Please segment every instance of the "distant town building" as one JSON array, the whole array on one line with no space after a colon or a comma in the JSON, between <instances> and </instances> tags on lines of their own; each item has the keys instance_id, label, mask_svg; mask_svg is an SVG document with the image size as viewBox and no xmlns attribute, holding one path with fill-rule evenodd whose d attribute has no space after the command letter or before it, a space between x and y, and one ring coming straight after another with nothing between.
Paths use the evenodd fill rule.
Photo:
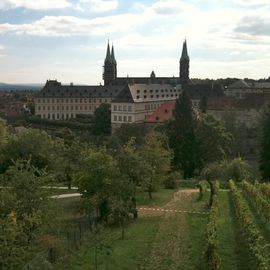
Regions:
<instances>
[{"instance_id":1,"label":"distant town building","mask_svg":"<svg viewBox=\"0 0 270 270\"><path fill-rule=\"evenodd\" d=\"M270 82L252 82L250 83L243 80L239 80L234 83L228 86L225 90L225 95L236 98L237 99L242 99L246 97L247 95L257 93L257 94L270 93Z\"/></svg>"}]
</instances>

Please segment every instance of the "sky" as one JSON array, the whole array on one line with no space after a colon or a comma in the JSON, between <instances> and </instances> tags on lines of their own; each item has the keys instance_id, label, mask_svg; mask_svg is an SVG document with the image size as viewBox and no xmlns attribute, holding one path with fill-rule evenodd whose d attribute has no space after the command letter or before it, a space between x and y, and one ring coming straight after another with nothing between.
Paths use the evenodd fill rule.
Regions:
<instances>
[{"instance_id":1,"label":"sky","mask_svg":"<svg viewBox=\"0 0 270 270\"><path fill-rule=\"evenodd\" d=\"M224 78L228 77L249 78L266 78L270 76L270 0L115 0L0 0L0 82L13 83L45 83L47 79L57 79L63 83L88 84L97 84L102 83L102 67L104 63L108 38L114 46L118 70L118 76L150 76L151 70L155 71L156 76L179 76L179 59L181 55L183 41L186 37L190 59L190 78Z\"/></svg>"}]
</instances>

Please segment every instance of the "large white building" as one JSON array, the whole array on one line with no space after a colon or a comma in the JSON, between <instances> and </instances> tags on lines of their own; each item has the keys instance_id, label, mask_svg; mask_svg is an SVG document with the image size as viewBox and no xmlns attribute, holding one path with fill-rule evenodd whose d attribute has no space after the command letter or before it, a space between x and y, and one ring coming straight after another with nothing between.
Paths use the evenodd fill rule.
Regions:
<instances>
[{"instance_id":1,"label":"large white building","mask_svg":"<svg viewBox=\"0 0 270 270\"><path fill-rule=\"evenodd\" d=\"M181 91L181 84L135 84L131 85L129 84L123 88L123 89L116 98L113 99L111 104L111 118L113 129L124 123L130 122L135 123L143 123L149 115L150 115L162 104L172 100L176 100L178 98Z\"/></svg>"},{"instance_id":2,"label":"large white building","mask_svg":"<svg viewBox=\"0 0 270 270\"><path fill-rule=\"evenodd\" d=\"M171 100L177 99L181 90L181 84L185 84L189 82L189 59L186 41L184 41L179 69L179 77L157 77L152 70L150 77L117 77L117 64L114 53L114 47L111 51L108 43L103 73L104 85L91 86L67 85L63 85L56 80L48 80L43 88L34 99L35 105L35 114L43 119L60 120L65 120L75 118L79 115L92 115L99 106L103 103L107 103L112 104L111 110L112 114L111 119L113 126L118 126L122 123L140 123L144 121L146 117L158 108L161 104Z\"/></svg>"}]
</instances>

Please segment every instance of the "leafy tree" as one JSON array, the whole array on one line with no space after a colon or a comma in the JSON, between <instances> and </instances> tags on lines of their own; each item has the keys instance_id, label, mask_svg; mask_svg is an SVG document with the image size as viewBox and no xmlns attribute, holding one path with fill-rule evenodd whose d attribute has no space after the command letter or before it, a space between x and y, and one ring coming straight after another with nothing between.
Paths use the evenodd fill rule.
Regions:
<instances>
[{"instance_id":1,"label":"leafy tree","mask_svg":"<svg viewBox=\"0 0 270 270\"><path fill-rule=\"evenodd\" d=\"M207 111L207 105L208 99L206 95L203 95L203 96L200 101L199 106L200 110L202 113L206 113Z\"/></svg>"},{"instance_id":2,"label":"leafy tree","mask_svg":"<svg viewBox=\"0 0 270 270\"><path fill-rule=\"evenodd\" d=\"M170 145L174 152L174 163L175 167L183 171L183 177L186 179L194 176L194 173L198 163L198 159L197 155L198 149L198 145L196 139L195 131L197 123L196 117L194 112L192 108L192 104L190 99L185 91L183 91L176 103L175 109L173 115L174 115L174 119L169 126L169 133Z\"/></svg>"},{"instance_id":3,"label":"leafy tree","mask_svg":"<svg viewBox=\"0 0 270 270\"><path fill-rule=\"evenodd\" d=\"M12 160L23 159L27 160L31 158L32 165L40 169L47 168L52 169L54 165L58 154L55 148L55 143L52 139L46 132L35 129L26 129L26 130L18 134L10 136L8 142L3 149L2 153L4 157L2 164L0 166L0 171L5 172L12 163Z\"/></svg>"},{"instance_id":4,"label":"leafy tree","mask_svg":"<svg viewBox=\"0 0 270 270\"><path fill-rule=\"evenodd\" d=\"M236 159L229 160L225 160L218 163L219 162L214 162L209 164L202 170L201 174L201 178L202 178L209 181L220 180L228 181L230 179L240 182L240 181L248 179L251 175L250 172L250 168L249 166L243 159L239 158L234 158Z\"/></svg>"},{"instance_id":5,"label":"leafy tree","mask_svg":"<svg viewBox=\"0 0 270 270\"><path fill-rule=\"evenodd\" d=\"M207 165L209 163L215 162L221 160L225 160L230 152L232 143L232 134L227 131L220 121L216 120L213 116L206 114L201 116L198 122L196 130L196 138L198 145L198 153L199 163L197 164L197 168L200 169Z\"/></svg>"},{"instance_id":6,"label":"leafy tree","mask_svg":"<svg viewBox=\"0 0 270 270\"><path fill-rule=\"evenodd\" d=\"M2 269L20 269L24 263L30 260L33 255L38 249L37 244L40 234L45 231L54 230L56 225L57 216L53 210L51 200L48 196L48 190L41 187L47 184L51 177L43 171L41 171L32 166L29 161L18 160L9 168L1 179L0 185L9 187L0 191L0 244L1 248L0 253L0 266L2 263Z\"/></svg>"},{"instance_id":7,"label":"leafy tree","mask_svg":"<svg viewBox=\"0 0 270 270\"><path fill-rule=\"evenodd\" d=\"M143 125L137 124L122 124L114 133L112 137L117 139L117 140L119 143L119 145L126 145L133 137L137 146L142 144L143 143L143 139L146 133L146 131Z\"/></svg>"},{"instance_id":8,"label":"leafy tree","mask_svg":"<svg viewBox=\"0 0 270 270\"><path fill-rule=\"evenodd\" d=\"M164 146L165 142L163 137L155 132L151 132L145 136L143 145L140 148L140 156L142 160L142 166L140 169L142 185L148 193L151 200L152 198L152 192L156 190L163 181L170 170L170 166L172 155L170 151Z\"/></svg>"},{"instance_id":9,"label":"leafy tree","mask_svg":"<svg viewBox=\"0 0 270 270\"><path fill-rule=\"evenodd\" d=\"M87 149L87 145L82 143L77 140L67 141L61 141L61 140L57 142L58 155L54 165L54 173L59 181L66 184L70 190L73 182L74 182L74 178L76 174L80 169L81 157L82 152L86 149Z\"/></svg>"},{"instance_id":10,"label":"leafy tree","mask_svg":"<svg viewBox=\"0 0 270 270\"><path fill-rule=\"evenodd\" d=\"M135 138L131 138L131 140L125 145L123 147L120 151L117 158L118 158L118 164L120 171L121 175L125 177L129 182L131 190L131 204L132 202L131 209L133 214L135 218L137 218L136 199L136 186L141 180L141 176L140 174L142 166L143 168L143 163L139 155L135 142Z\"/></svg>"},{"instance_id":11,"label":"leafy tree","mask_svg":"<svg viewBox=\"0 0 270 270\"><path fill-rule=\"evenodd\" d=\"M111 132L111 109L110 104L103 103L96 109L94 114L93 129L93 134L96 135L107 134L108 136Z\"/></svg>"},{"instance_id":12,"label":"leafy tree","mask_svg":"<svg viewBox=\"0 0 270 270\"><path fill-rule=\"evenodd\" d=\"M225 174L227 179L231 179L237 182L238 182L249 179L251 177L250 168L248 164L243 159L239 157L232 160L225 165Z\"/></svg>"},{"instance_id":13,"label":"leafy tree","mask_svg":"<svg viewBox=\"0 0 270 270\"><path fill-rule=\"evenodd\" d=\"M131 196L130 191L130 184L121 174L116 160L110 155L108 153L105 148L103 148L96 150L91 149L84 154L84 156L81 171L78 176L79 176L78 184L79 190L82 194L82 206L85 212L89 214L98 209L98 214L102 220L107 222L109 216L112 212L112 204L115 205L116 201L120 204L122 203L129 204Z\"/></svg>"},{"instance_id":14,"label":"leafy tree","mask_svg":"<svg viewBox=\"0 0 270 270\"><path fill-rule=\"evenodd\" d=\"M69 145L72 144L75 139L75 135L69 128L65 127L63 128L61 128L56 134L56 136L64 140L65 145Z\"/></svg>"},{"instance_id":15,"label":"leafy tree","mask_svg":"<svg viewBox=\"0 0 270 270\"><path fill-rule=\"evenodd\" d=\"M270 104L265 111L261 123L262 135L261 144L260 163L260 169L261 175L264 181L270 181Z\"/></svg>"}]
</instances>

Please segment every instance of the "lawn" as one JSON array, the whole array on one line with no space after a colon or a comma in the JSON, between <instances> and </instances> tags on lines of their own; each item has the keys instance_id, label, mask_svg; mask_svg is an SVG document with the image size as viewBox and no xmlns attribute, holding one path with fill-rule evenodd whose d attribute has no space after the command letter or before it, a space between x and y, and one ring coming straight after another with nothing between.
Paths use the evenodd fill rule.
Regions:
<instances>
[{"instance_id":1,"label":"lawn","mask_svg":"<svg viewBox=\"0 0 270 270\"><path fill-rule=\"evenodd\" d=\"M116 270L127 269L132 270L139 269L139 266L144 264L146 260L146 255L150 253L151 247L158 230L161 217L153 215L145 217L141 216L136 220L129 223L125 231L125 238L121 240L121 232L120 228L105 228L99 235L98 240L90 237L85 241L80 250L70 257L66 264L62 265L63 269L69 269L73 270L80 269L95 269L95 247L97 242L101 243L105 241L107 245L111 247L110 249L106 248L97 252L98 269L106 270L104 269ZM166 202L170 201L175 191L173 190L169 190L161 189L153 194L153 199L151 200L147 197L147 193L139 189L137 195L138 205L159 206L163 206ZM73 198L73 200L67 199L62 202L65 210L77 208L78 198ZM61 269L58 264L56 269Z\"/></svg>"},{"instance_id":2,"label":"lawn","mask_svg":"<svg viewBox=\"0 0 270 270\"><path fill-rule=\"evenodd\" d=\"M120 270L124 269L131 270L136 270L140 269L149 270L160 269L158 270L175 269L198 269L201 261L205 232L207 221L207 215L186 213L165 213L159 214L146 212L148 213L141 212L137 220L131 221L126 228L125 233L125 238L121 240L121 230L118 228L106 228L99 234L97 239L90 237L82 246L79 251L74 253L68 260L62 269L78 270L95 269L95 254L97 254L97 262L99 270ZM162 189L155 193L152 201L147 198L147 194L139 190L138 193L138 205L159 206L168 209L173 209L190 210L203 212L207 211L206 206L208 199L207 195L200 201L197 200L199 194L185 190L175 193L171 190L166 190ZM104 242L104 248L95 253L95 248L100 246Z\"/></svg>"},{"instance_id":3,"label":"lawn","mask_svg":"<svg viewBox=\"0 0 270 270\"><path fill-rule=\"evenodd\" d=\"M157 191L152 194L153 198L151 199L149 199L148 193L142 190L143 189L139 187L138 186L136 195L137 201L137 205L140 206L161 206L166 204L172 197L175 191L176 190L169 189L165 189L161 188Z\"/></svg>"}]
</instances>

